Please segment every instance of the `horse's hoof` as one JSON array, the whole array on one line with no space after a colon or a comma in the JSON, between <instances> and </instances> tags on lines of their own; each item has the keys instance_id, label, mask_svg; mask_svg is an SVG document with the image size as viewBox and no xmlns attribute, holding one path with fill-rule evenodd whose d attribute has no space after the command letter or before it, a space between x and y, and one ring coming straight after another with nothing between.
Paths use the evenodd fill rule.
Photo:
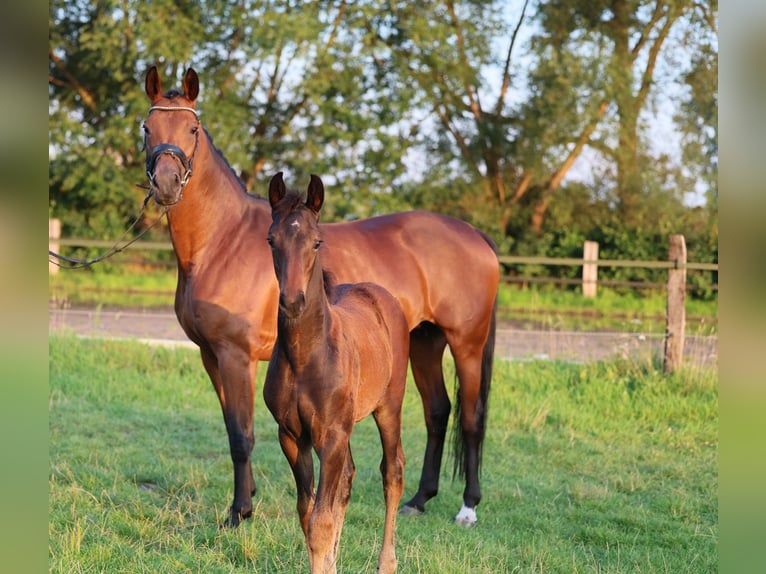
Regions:
<instances>
[{"instance_id":1,"label":"horse's hoof","mask_svg":"<svg viewBox=\"0 0 766 574\"><path fill-rule=\"evenodd\" d=\"M219 524L219 529L237 528L243 519L244 520L250 518L252 514L252 510L247 511L243 512L238 512L231 510L229 510L228 516L225 521L221 524Z\"/></svg>"},{"instance_id":2,"label":"horse's hoof","mask_svg":"<svg viewBox=\"0 0 766 574\"><path fill-rule=\"evenodd\" d=\"M239 526L240 520L238 519L235 520L234 518L230 516L224 521L218 525L219 530L230 529L234 529Z\"/></svg>"},{"instance_id":3,"label":"horse's hoof","mask_svg":"<svg viewBox=\"0 0 766 574\"><path fill-rule=\"evenodd\" d=\"M455 523L459 526L467 528L473 527L477 522L477 517L475 509L469 508L463 505L460 511L455 518Z\"/></svg>"},{"instance_id":4,"label":"horse's hoof","mask_svg":"<svg viewBox=\"0 0 766 574\"><path fill-rule=\"evenodd\" d=\"M399 514L401 516L419 516L425 512L417 507L405 505L400 509Z\"/></svg>"}]
</instances>

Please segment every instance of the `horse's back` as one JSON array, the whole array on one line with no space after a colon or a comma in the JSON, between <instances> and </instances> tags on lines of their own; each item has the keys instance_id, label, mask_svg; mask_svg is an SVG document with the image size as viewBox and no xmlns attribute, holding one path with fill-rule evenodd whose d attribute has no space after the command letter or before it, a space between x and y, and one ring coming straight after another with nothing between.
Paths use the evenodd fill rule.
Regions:
<instances>
[{"instance_id":1,"label":"horse's back","mask_svg":"<svg viewBox=\"0 0 766 574\"><path fill-rule=\"evenodd\" d=\"M358 221L324 225L322 231L326 247L323 262L339 281L348 282L370 281L381 285L398 299L407 317L411 329L423 321L435 322L448 329L458 329L472 321L486 322L485 313L493 307L499 281L499 267L496 251L490 239L468 223L451 217L424 211L412 211L384 215Z\"/></svg>"}]
</instances>

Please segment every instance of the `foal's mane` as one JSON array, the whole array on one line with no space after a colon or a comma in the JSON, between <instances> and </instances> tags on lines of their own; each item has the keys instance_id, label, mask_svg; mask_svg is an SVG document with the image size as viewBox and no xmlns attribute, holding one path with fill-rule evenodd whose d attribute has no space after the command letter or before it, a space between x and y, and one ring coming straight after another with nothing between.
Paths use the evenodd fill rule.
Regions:
<instances>
[{"instance_id":1,"label":"foal's mane","mask_svg":"<svg viewBox=\"0 0 766 574\"><path fill-rule=\"evenodd\" d=\"M302 194L293 190L285 190L285 195L280 199L276 205L274 210L278 212L283 213L286 215L291 212L301 208L301 206L305 205L305 201Z\"/></svg>"}]
</instances>

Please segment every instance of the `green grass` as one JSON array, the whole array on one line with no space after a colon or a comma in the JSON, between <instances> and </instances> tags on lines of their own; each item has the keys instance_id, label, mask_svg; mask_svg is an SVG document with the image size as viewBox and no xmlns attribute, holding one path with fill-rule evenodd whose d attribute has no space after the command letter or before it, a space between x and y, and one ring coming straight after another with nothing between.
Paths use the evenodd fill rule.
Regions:
<instances>
[{"instance_id":1,"label":"green grass","mask_svg":"<svg viewBox=\"0 0 766 574\"><path fill-rule=\"evenodd\" d=\"M175 268L166 270L154 271L143 271L132 273L124 271L111 273L103 272L94 272L88 269L61 269L57 274L49 276L49 300L54 304L60 306L85 305L108 305L120 307L165 307L173 305L177 274Z\"/></svg>"},{"instance_id":2,"label":"green grass","mask_svg":"<svg viewBox=\"0 0 766 574\"><path fill-rule=\"evenodd\" d=\"M482 477L483 498L476 528L465 530L451 523L461 503L462 484L450 478L451 463L445 460L440 495L429 503L425 516L401 518L397 526L397 551L401 573L598 572L716 572L718 564L717 458L718 415L717 372L695 369L665 379L651 364L611 363L576 365L550 362L496 363ZM293 478L276 440L276 426L259 395L265 364L259 370L255 423L254 472L258 486L253 518L234 531L217 528L232 497L232 472L220 407L195 351L174 350L135 343L50 337L50 456L49 555L51 572L227 572L307 572L307 555L296 515ZM374 424L367 418L355 430L352 446L357 472L341 541L339 573L374 572L382 529L383 506L379 467L380 447ZM411 381L405 397L403 439L407 459L405 496L411 496L418 482L425 435L419 398Z\"/></svg>"}]
</instances>

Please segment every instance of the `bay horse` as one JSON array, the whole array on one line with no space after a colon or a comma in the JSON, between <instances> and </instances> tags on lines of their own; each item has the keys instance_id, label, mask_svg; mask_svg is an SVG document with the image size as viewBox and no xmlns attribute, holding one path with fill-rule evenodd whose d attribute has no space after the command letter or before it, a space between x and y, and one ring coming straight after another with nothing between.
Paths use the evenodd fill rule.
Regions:
<instances>
[{"instance_id":1,"label":"bay horse","mask_svg":"<svg viewBox=\"0 0 766 574\"><path fill-rule=\"evenodd\" d=\"M409 327L399 303L389 292L373 282L332 286L322 268L322 235L318 223L325 192L320 178L312 174L305 203L299 194L287 190L281 177L272 178L269 193L273 221L268 233L279 290L277 337L263 386L264 401L278 424L280 445L291 467L296 484L297 508L309 555L311 574L335 574L339 542L355 471L349 440L355 423L372 413L384 448L381 464L386 509L382 545L378 562L378 573L393 573L396 569L394 538L397 508L403 492L404 455L401 442L401 411L407 375L409 342ZM319 482L315 493L312 447L319 458Z\"/></svg>"},{"instance_id":2,"label":"bay horse","mask_svg":"<svg viewBox=\"0 0 766 574\"><path fill-rule=\"evenodd\" d=\"M200 80L192 67L185 72L181 90L163 92L157 67L150 67L145 79L145 91L152 105L143 123L149 184L156 203L167 208L167 220L178 267L175 313L188 338L199 346L202 361L219 398L228 435L234 474L234 494L226 524L234 527L251 515L255 486L251 466L254 398L257 362L270 360L277 329L278 288L269 247L264 240L271 222L270 202L249 193L202 126L196 108ZM493 362L499 265L493 242L486 235L459 219L423 211L409 211L343 223L319 224L327 250L321 263L342 283L374 282L382 286L398 299L410 328L410 366L422 400L427 433L427 440L418 491L402 508L403 513L423 513L427 501L437 494L445 438L452 406L444 381L442 359L447 344L454 359L457 382L454 443L455 473L465 479L462 507L455 520L461 525L474 525L481 495L479 477Z\"/></svg>"}]
</instances>

